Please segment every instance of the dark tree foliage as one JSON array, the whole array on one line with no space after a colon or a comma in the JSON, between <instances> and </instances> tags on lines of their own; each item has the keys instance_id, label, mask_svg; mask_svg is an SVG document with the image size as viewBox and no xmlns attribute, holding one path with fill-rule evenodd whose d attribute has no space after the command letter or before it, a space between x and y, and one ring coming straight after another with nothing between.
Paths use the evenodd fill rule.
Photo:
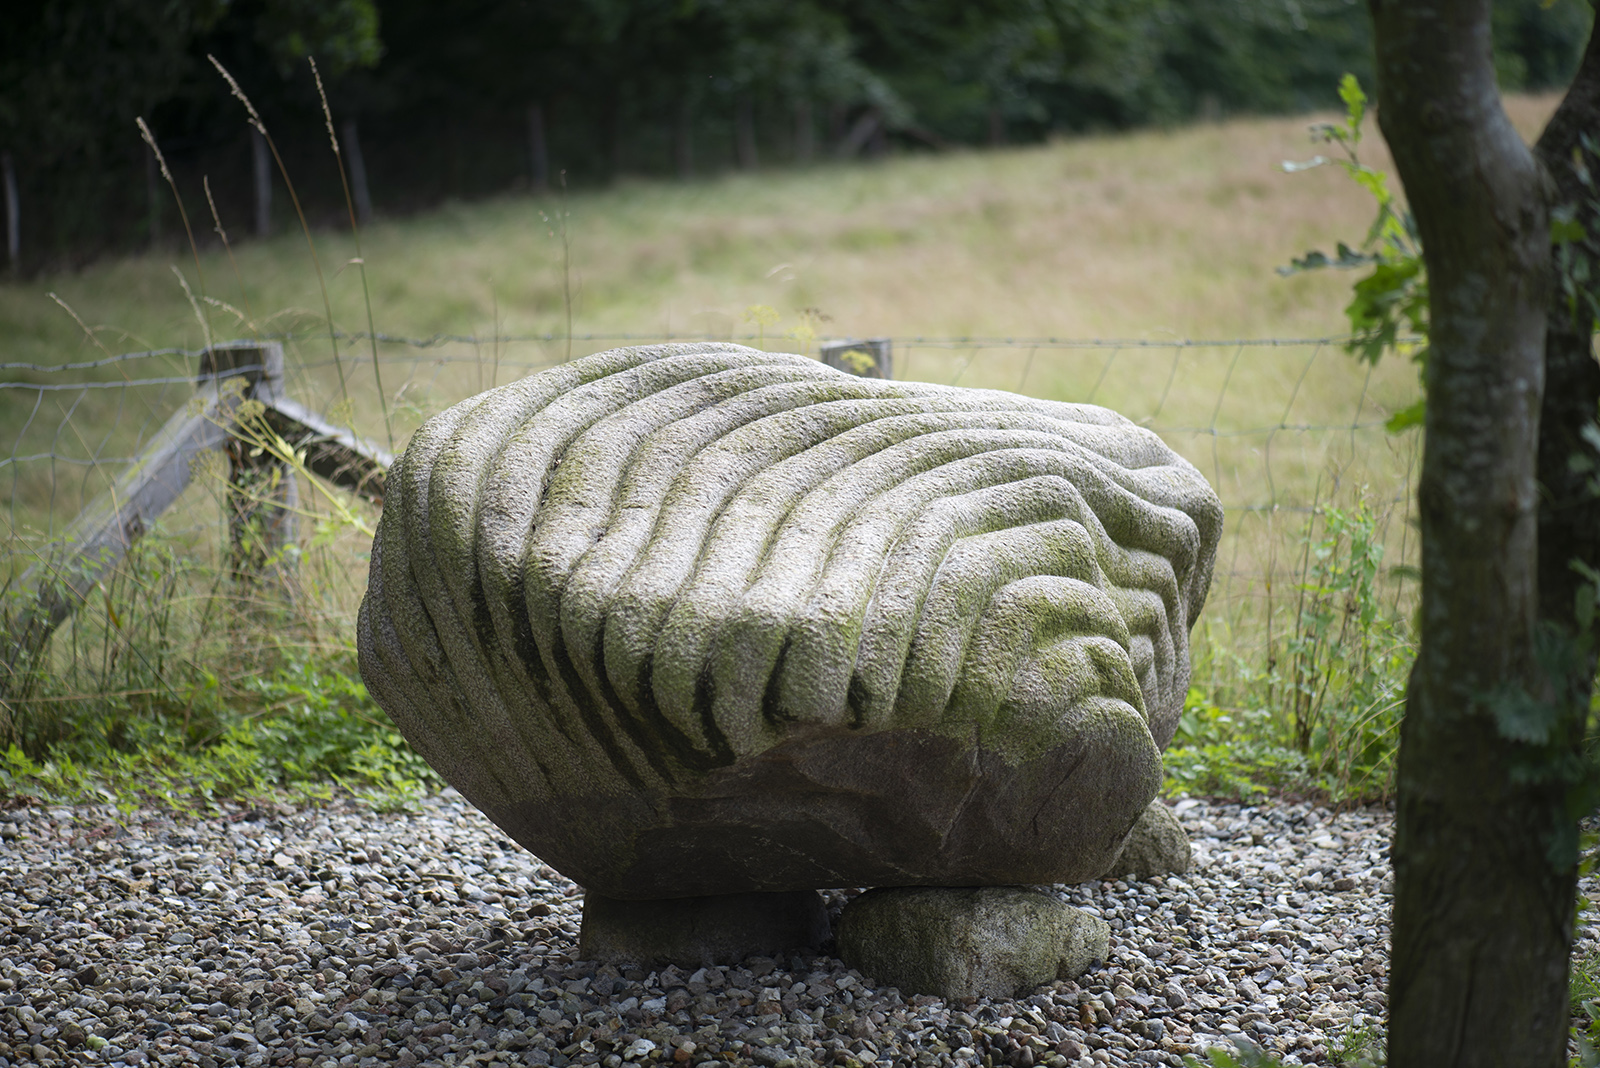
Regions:
<instances>
[{"instance_id":1,"label":"dark tree foliage","mask_svg":"<svg viewBox=\"0 0 1600 1068\"><path fill-rule=\"evenodd\" d=\"M326 151L321 111L303 56L316 56L340 120L357 119L374 201L391 212L528 185L542 167L575 183L602 181L621 173L701 173L732 165L1044 137L1054 132L1119 128L1244 112L1284 112L1332 105L1340 74L1371 75L1370 23L1358 0L464 0L16 0L0 33L0 152L10 153L22 185L25 261L35 268L149 241L160 221L132 117L145 115L187 190L208 174L229 226L244 230L251 196L250 150L240 109L204 58L212 53L233 72L267 120L315 219L332 221L342 213L342 189ZM1571 76L1592 14L1584 0L1502 0L1494 6L1498 74L1504 88L1559 86Z\"/></svg>"},{"instance_id":2,"label":"dark tree foliage","mask_svg":"<svg viewBox=\"0 0 1600 1068\"><path fill-rule=\"evenodd\" d=\"M276 83L309 51L316 52L333 72L378 61L377 9L370 0L16 0L0 15L0 150L12 156L21 188L24 251L32 264L66 262L147 239L161 214L152 210L147 152L133 123L138 116L156 120L157 136L179 148L217 136L225 96L203 55L214 50L247 71L271 72ZM227 137L243 139L235 113L228 112ZM262 103L273 106L282 92L267 85Z\"/></svg>"}]
</instances>

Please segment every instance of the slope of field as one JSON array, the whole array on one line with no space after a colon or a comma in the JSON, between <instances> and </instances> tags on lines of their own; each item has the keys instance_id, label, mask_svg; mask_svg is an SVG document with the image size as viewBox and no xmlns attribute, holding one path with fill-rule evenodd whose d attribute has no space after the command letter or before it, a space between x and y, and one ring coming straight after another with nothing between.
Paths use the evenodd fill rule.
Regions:
<instances>
[{"instance_id":1,"label":"slope of field","mask_svg":"<svg viewBox=\"0 0 1600 1068\"><path fill-rule=\"evenodd\" d=\"M605 190L450 205L410 218L377 221L361 238L375 328L393 337L553 335L557 340L456 343L430 349L384 344L384 388L398 445L423 418L456 399L535 367L615 343L581 335L759 335L765 348L815 350L808 336L1121 338L1157 345L1183 338L1311 338L1341 333L1352 275L1333 271L1282 278L1273 269L1310 248L1361 239L1373 213L1370 200L1334 166L1286 174L1281 162L1315 155L1307 127L1321 117L1304 115L1089 137L999 151L968 151L690 181L625 181ZM334 366L318 272L301 233L220 247L199 190L185 190L186 206L203 245L198 268L184 247L0 287L0 380L68 382L168 375L173 381L153 391L0 389L0 458L47 457L5 465L10 529L55 530L119 468L95 466L95 458L129 456L185 394L192 358L53 374L15 368L15 363L61 364L133 349L202 346L205 326L218 338L296 331L289 353L295 392L329 407L349 388L348 415L364 433L387 435L366 346L345 342ZM1415 398L1415 372L1393 359L1369 376L1334 345L1276 350L1118 348L1063 349L900 347L896 375L1108 404L1154 426L1214 480L1226 503L1267 515L1283 501L1310 502L1328 468L1331 439L1271 435L1271 426L1354 427ZM351 235L334 229L313 235L336 327L364 331L368 315ZM1409 449L1379 448L1355 479L1382 482L1388 498L1409 462ZM1530 137L1554 105L1554 98L1512 98L1508 107ZM1389 160L1370 122L1364 158L1382 168Z\"/></svg>"},{"instance_id":2,"label":"slope of field","mask_svg":"<svg viewBox=\"0 0 1600 1068\"><path fill-rule=\"evenodd\" d=\"M631 182L566 198L508 197L375 224L363 237L376 321L390 334L475 333L547 333L565 329L559 214L567 213L575 331L744 332L744 309L764 303L790 319L803 308L820 308L840 334L1161 337L1315 336L1339 330L1346 276L1278 278L1272 269L1308 248L1359 238L1370 218L1370 203L1334 167L1287 175L1279 164L1317 153L1306 136L1311 117L1261 119L1068 140L1011 150L897 158L885 162L713 178L689 183ZM75 308L111 348L199 343L200 331L171 267L200 289L187 248L175 248L0 288L0 332L6 361L59 362L87 349L78 327L45 294L53 291ZM298 233L236 245L239 282L218 245L199 190L184 190L188 210L207 249L201 258L205 291L268 324L321 316L323 304L304 238ZM339 326L362 329L366 319L349 236L331 231L316 235ZM1519 126L1534 134L1555 100L1521 97L1508 101ZM1363 148L1371 163L1386 167L1388 157L1374 131ZM215 330L230 334L228 311L215 310Z\"/></svg>"}]
</instances>

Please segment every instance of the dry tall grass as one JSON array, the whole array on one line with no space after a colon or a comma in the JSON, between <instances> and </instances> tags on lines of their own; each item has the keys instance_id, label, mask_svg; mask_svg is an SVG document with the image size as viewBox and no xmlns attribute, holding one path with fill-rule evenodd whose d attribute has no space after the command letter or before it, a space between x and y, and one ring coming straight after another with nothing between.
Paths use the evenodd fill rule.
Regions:
<instances>
[{"instance_id":1,"label":"dry tall grass","mask_svg":"<svg viewBox=\"0 0 1600 1068\"><path fill-rule=\"evenodd\" d=\"M768 348L800 347L781 336L815 308L823 334L913 336L967 335L1145 339L1325 336L1341 332L1351 275L1331 271L1282 279L1273 269L1307 250L1362 236L1372 204L1335 167L1288 175L1280 163L1313 155L1306 115L1081 138L1001 151L965 152L678 183L634 182L563 198L516 196L378 223L362 235L376 326L392 336L562 334L570 290L576 333L746 334L751 305L771 306L782 319L768 334ZM1272 434L1270 426L1369 423L1416 395L1415 373L1393 360L1369 377L1337 348L1185 351L1146 349L1071 351L997 348L979 352L923 347L903 353L898 374L1106 404L1154 424L1214 481L1233 512L1234 539L1222 567L1245 584L1271 571L1292 520L1272 508L1314 500L1332 471L1386 500L1403 499L1411 446L1370 431L1363 436ZM171 269L188 267L186 250L172 249L0 287L0 360L56 364L98 353L47 293L55 292L90 324L107 350L201 344L201 329ZM219 246L200 255L211 298L211 329L220 337L302 328L306 336L290 354L302 397L338 400L315 275L299 234L235 247L244 294ZM109 390L83 399L68 418L72 393L48 394L34 413L30 394L0 389L0 457L44 451L64 456L127 455L167 398L130 401ZM422 351L387 345L383 355L406 365L386 383L395 394L399 442L421 419L456 399L565 354L564 342ZM59 527L105 480L80 468L14 464L0 524ZM348 234L318 235L338 327L364 330L367 318ZM345 353L358 426L381 437L381 413L359 348ZM1507 107L1530 138L1554 106L1555 97L1513 97ZM1364 156L1377 167L1389 162L1374 130ZM572 250L570 272L562 272L561 213ZM231 308L273 312L244 324Z\"/></svg>"},{"instance_id":2,"label":"dry tall grass","mask_svg":"<svg viewBox=\"0 0 1600 1068\"><path fill-rule=\"evenodd\" d=\"M878 164L719 177L691 183L633 182L569 197L578 331L739 332L744 308L765 303L790 316L806 307L822 309L841 333L905 335L1047 335L1074 337L1316 336L1338 330L1347 278L1331 275L1278 279L1272 269L1308 248L1360 236L1371 214L1364 196L1333 169L1286 175L1279 164L1314 154L1305 133L1310 117L1262 119L1075 139L1003 151L905 157ZM559 332L564 317L559 248L543 216L559 211L559 200L516 196L376 224L364 237L378 325L391 334L490 333L496 325L513 334ZM168 267L183 260L175 249L93 266L81 272L0 286L0 331L7 360L58 362L85 348L77 328L44 294L55 290L94 324L107 324L110 347L199 342L198 329ZM302 238L288 234L237 249L251 307L277 312L276 324L318 315L321 303ZM333 281L334 311L350 329L365 325L354 270ZM213 296L244 307L219 248L202 258ZM1512 97L1507 107L1530 136L1555 104L1554 97ZM345 235L320 236L327 263L335 269L354 255ZM1388 164L1380 138L1365 145L1374 165Z\"/></svg>"}]
</instances>

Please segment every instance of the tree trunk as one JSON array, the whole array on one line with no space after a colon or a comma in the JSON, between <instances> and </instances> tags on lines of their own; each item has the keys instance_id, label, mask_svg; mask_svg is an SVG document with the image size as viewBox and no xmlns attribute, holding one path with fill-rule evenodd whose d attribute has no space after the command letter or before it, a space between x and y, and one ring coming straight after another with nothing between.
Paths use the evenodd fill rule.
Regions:
<instances>
[{"instance_id":1,"label":"tree trunk","mask_svg":"<svg viewBox=\"0 0 1600 1068\"><path fill-rule=\"evenodd\" d=\"M673 149L675 166L678 177L682 180L692 179L694 170L693 157L693 107L691 98L686 92L680 99L674 116L673 137Z\"/></svg>"},{"instance_id":2,"label":"tree trunk","mask_svg":"<svg viewBox=\"0 0 1600 1068\"><path fill-rule=\"evenodd\" d=\"M867 142L866 149L866 154L869 159L882 159L888 155L888 134L887 125L881 120L875 125Z\"/></svg>"},{"instance_id":3,"label":"tree trunk","mask_svg":"<svg viewBox=\"0 0 1600 1068\"><path fill-rule=\"evenodd\" d=\"M367 173L360 143L357 119L347 117L342 124L342 133L347 160L356 217L360 225L364 227L370 223L373 212Z\"/></svg>"},{"instance_id":4,"label":"tree trunk","mask_svg":"<svg viewBox=\"0 0 1600 1068\"><path fill-rule=\"evenodd\" d=\"M879 111L875 108L867 108L839 141L835 150L839 159L850 159L867 147L879 133L882 123Z\"/></svg>"},{"instance_id":5,"label":"tree trunk","mask_svg":"<svg viewBox=\"0 0 1600 1068\"><path fill-rule=\"evenodd\" d=\"M10 152L0 153L0 182L3 182L6 225L7 268L15 275L21 272L21 237L20 200L13 157Z\"/></svg>"},{"instance_id":6,"label":"tree trunk","mask_svg":"<svg viewBox=\"0 0 1600 1068\"><path fill-rule=\"evenodd\" d=\"M815 128L811 102L809 98L801 98L794 104L794 158L798 164L808 164L813 161L815 153Z\"/></svg>"},{"instance_id":7,"label":"tree trunk","mask_svg":"<svg viewBox=\"0 0 1600 1068\"><path fill-rule=\"evenodd\" d=\"M255 232L258 237L269 236L271 228L271 206L272 194L271 171L271 157L264 135L252 126L250 130L250 139L252 151L254 198L254 212Z\"/></svg>"},{"instance_id":8,"label":"tree trunk","mask_svg":"<svg viewBox=\"0 0 1600 1068\"><path fill-rule=\"evenodd\" d=\"M741 91L736 100L735 130L736 138L736 157L740 170L753 171L759 166L754 117L753 101L748 93Z\"/></svg>"},{"instance_id":9,"label":"tree trunk","mask_svg":"<svg viewBox=\"0 0 1600 1068\"><path fill-rule=\"evenodd\" d=\"M1007 141L1005 116L1001 108L996 104L991 103L988 110L988 142L991 147L999 147L1005 145Z\"/></svg>"},{"instance_id":10,"label":"tree trunk","mask_svg":"<svg viewBox=\"0 0 1600 1068\"><path fill-rule=\"evenodd\" d=\"M1453 1066L1556 1066L1564 1064L1572 877L1549 860L1553 836L1563 819L1563 790L1519 781L1514 766L1524 751L1501 734L1494 712L1508 692L1535 693L1534 629L1538 610L1536 457L1550 273L1549 223L1539 167L1501 109L1490 51L1490 0L1373 0L1380 122L1420 229L1430 284L1431 331L1425 447L1419 492L1423 577L1420 648L1408 692L1399 759L1388 1064L1393 1068Z\"/></svg>"},{"instance_id":11,"label":"tree trunk","mask_svg":"<svg viewBox=\"0 0 1600 1068\"><path fill-rule=\"evenodd\" d=\"M849 128L848 121L848 108L838 101L830 103L828 111L828 144L836 155L844 155L840 150L841 144L848 135Z\"/></svg>"},{"instance_id":12,"label":"tree trunk","mask_svg":"<svg viewBox=\"0 0 1600 1068\"><path fill-rule=\"evenodd\" d=\"M545 192L549 186L549 160L544 109L542 102L537 100L529 103L527 109L530 161L530 178L531 188L536 192Z\"/></svg>"},{"instance_id":13,"label":"tree trunk","mask_svg":"<svg viewBox=\"0 0 1600 1068\"><path fill-rule=\"evenodd\" d=\"M1553 292L1547 315L1544 397L1541 414L1538 468L1542 494L1539 535L1539 617L1570 640L1579 635L1574 593L1580 580L1571 563L1576 560L1590 567L1600 567L1600 502L1588 490L1589 474L1571 464L1574 456L1586 457L1600 471L1600 451L1580 433L1600 410L1600 368L1591 352L1596 321L1591 307L1580 304L1575 314L1559 287ZM1578 219L1589 235L1589 254L1600 259L1600 218L1572 163L1582 134L1600 132L1600 33L1592 32L1580 69L1564 101L1536 144L1536 154L1552 178L1555 203L1578 206ZM1567 718L1580 727L1586 714L1596 666L1592 652L1565 665L1568 677L1558 683L1558 698L1568 706ZM1591 154L1585 160L1591 173L1600 172L1600 160Z\"/></svg>"}]
</instances>

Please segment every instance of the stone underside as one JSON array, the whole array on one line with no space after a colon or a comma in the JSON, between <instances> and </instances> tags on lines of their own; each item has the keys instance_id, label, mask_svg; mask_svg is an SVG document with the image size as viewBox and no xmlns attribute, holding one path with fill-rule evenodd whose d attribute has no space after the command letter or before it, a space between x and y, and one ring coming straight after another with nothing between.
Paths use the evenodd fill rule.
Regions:
<instances>
[{"instance_id":1,"label":"stone underside","mask_svg":"<svg viewBox=\"0 0 1600 1068\"><path fill-rule=\"evenodd\" d=\"M752 955L780 956L795 953L815 954L832 935L827 911L821 896L812 889L779 893L746 893L702 897L621 901L594 894L586 894L579 945L582 960L650 965L676 964L686 968L737 963Z\"/></svg>"},{"instance_id":2,"label":"stone underside","mask_svg":"<svg viewBox=\"0 0 1600 1068\"><path fill-rule=\"evenodd\" d=\"M1207 589L1222 511L1202 477L1151 433L1108 411L995 392L856 378L801 357L703 343L602 352L467 400L427 423L392 470L357 635L364 681L416 750L515 839L592 891L624 899L847 885L1045 882L1092 878L1110 862L1159 783L1159 752L1174 732L1188 683L1188 631Z\"/></svg>"}]
</instances>

